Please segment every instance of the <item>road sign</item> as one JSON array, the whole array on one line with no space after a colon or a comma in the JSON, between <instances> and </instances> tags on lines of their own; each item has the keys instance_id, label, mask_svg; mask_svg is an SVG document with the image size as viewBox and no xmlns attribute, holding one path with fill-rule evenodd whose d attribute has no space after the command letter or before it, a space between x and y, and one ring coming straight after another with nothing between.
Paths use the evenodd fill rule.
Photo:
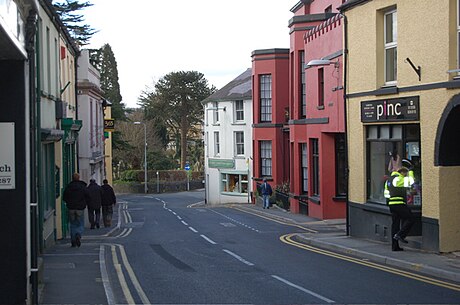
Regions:
<instances>
[{"instance_id":1,"label":"road sign","mask_svg":"<svg viewBox=\"0 0 460 305\"><path fill-rule=\"evenodd\" d=\"M190 165L188 164L186 164L184 169L188 171L189 169L190 171Z\"/></svg>"}]
</instances>

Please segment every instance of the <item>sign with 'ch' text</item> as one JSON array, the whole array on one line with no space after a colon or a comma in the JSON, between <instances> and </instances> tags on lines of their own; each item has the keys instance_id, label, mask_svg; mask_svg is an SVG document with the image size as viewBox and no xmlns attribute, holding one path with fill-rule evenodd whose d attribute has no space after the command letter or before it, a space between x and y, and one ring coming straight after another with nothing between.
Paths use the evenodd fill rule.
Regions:
<instances>
[{"instance_id":1,"label":"sign with 'ch' text","mask_svg":"<svg viewBox=\"0 0 460 305\"><path fill-rule=\"evenodd\" d=\"M406 121L419 121L419 96L411 97L389 99L383 100L365 101L361 102L361 122L383 122Z\"/></svg>"},{"instance_id":2,"label":"sign with 'ch' text","mask_svg":"<svg viewBox=\"0 0 460 305\"><path fill-rule=\"evenodd\" d=\"M0 150L0 190L11 189L15 189L15 150L14 129L15 125L11 122L2 122L0 125L0 137L1 141Z\"/></svg>"}]
</instances>

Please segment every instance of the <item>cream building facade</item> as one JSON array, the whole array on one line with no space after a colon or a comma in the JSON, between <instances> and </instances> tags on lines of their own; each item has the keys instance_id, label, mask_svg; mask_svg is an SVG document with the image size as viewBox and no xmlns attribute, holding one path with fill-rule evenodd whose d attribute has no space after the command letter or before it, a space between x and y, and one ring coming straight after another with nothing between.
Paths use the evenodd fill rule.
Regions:
<instances>
[{"instance_id":1,"label":"cream building facade","mask_svg":"<svg viewBox=\"0 0 460 305\"><path fill-rule=\"evenodd\" d=\"M341 7L347 21L347 30L345 36L345 45L348 50L346 76L349 179L348 198L350 235L391 242L391 217L383 197L383 185L388 172L389 153L396 149L403 160L403 165L412 167L416 174L416 186L409 195L409 203L417 219L410 238L412 245L435 252L460 251L460 135L460 90L459 65L460 43L459 0L430 1L426 0L350 0Z\"/></svg>"}]
</instances>

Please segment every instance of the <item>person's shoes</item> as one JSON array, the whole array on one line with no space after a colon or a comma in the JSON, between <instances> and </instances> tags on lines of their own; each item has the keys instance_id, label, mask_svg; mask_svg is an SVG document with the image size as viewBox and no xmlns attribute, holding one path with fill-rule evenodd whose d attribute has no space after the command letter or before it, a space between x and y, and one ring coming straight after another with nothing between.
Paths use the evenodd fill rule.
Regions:
<instances>
[{"instance_id":1,"label":"person's shoes","mask_svg":"<svg viewBox=\"0 0 460 305\"><path fill-rule=\"evenodd\" d=\"M101 228L100 227L99 223L97 223L96 226L97 229Z\"/></svg>"},{"instance_id":2,"label":"person's shoes","mask_svg":"<svg viewBox=\"0 0 460 305\"><path fill-rule=\"evenodd\" d=\"M80 234L77 234L76 237L76 242L75 242L78 247L82 246L81 245L81 238Z\"/></svg>"},{"instance_id":3,"label":"person's shoes","mask_svg":"<svg viewBox=\"0 0 460 305\"><path fill-rule=\"evenodd\" d=\"M395 234L393 238L394 239L402 242L407 244L408 242L408 241L404 239L404 238L397 234Z\"/></svg>"},{"instance_id":4,"label":"person's shoes","mask_svg":"<svg viewBox=\"0 0 460 305\"><path fill-rule=\"evenodd\" d=\"M399 247L397 248L393 248L392 251L404 251L404 249Z\"/></svg>"}]
</instances>

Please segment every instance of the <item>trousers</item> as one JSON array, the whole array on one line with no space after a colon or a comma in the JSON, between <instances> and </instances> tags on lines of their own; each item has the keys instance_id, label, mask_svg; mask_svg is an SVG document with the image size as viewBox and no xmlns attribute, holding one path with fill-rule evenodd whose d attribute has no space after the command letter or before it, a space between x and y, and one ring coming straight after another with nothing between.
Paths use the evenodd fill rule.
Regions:
<instances>
[{"instance_id":1,"label":"trousers","mask_svg":"<svg viewBox=\"0 0 460 305\"><path fill-rule=\"evenodd\" d=\"M392 204L394 205L389 205L390 211L392 215L392 225L391 232L392 238L396 234L404 238L408 235L409 232L415 221L414 216L411 211L409 207L405 204ZM393 247L398 247L398 241L393 239Z\"/></svg>"},{"instance_id":2,"label":"trousers","mask_svg":"<svg viewBox=\"0 0 460 305\"><path fill-rule=\"evenodd\" d=\"M77 234L81 236L84 230L84 210L68 210L68 216L70 227L71 241L73 245L75 243Z\"/></svg>"}]
</instances>

